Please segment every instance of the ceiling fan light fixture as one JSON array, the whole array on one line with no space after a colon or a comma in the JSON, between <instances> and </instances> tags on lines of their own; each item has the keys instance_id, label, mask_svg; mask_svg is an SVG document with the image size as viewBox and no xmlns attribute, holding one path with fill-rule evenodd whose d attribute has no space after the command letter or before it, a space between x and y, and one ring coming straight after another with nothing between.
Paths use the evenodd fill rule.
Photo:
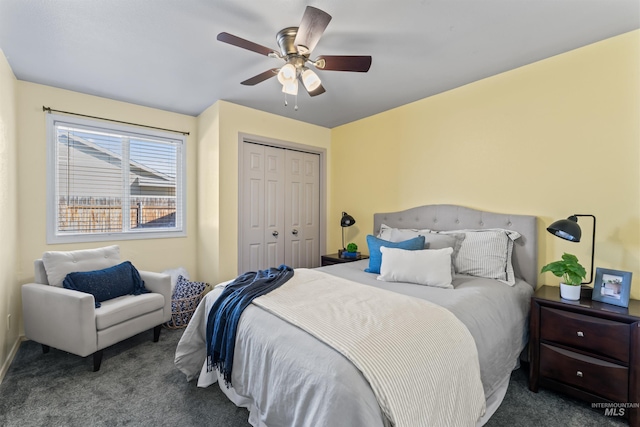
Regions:
<instances>
[{"instance_id":1,"label":"ceiling fan light fixture","mask_svg":"<svg viewBox=\"0 0 640 427\"><path fill-rule=\"evenodd\" d=\"M320 86L321 82L320 78L318 77L316 73L309 69L306 69L302 74L302 80L305 87L307 91L312 92Z\"/></svg>"},{"instance_id":2,"label":"ceiling fan light fixture","mask_svg":"<svg viewBox=\"0 0 640 427\"><path fill-rule=\"evenodd\" d=\"M298 93L298 83L297 79L292 81L287 81L283 84L282 91L286 94L293 95L297 95Z\"/></svg>"},{"instance_id":3,"label":"ceiling fan light fixture","mask_svg":"<svg viewBox=\"0 0 640 427\"><path fill-rule=\"evenodd\" d=\"M296 81L297 71L294 65L287 63L279 71L277 77L279 82L283 85Z\"/></svg>"},{"instance_id":4,"label":"ceiling fan light fixture","mask_svg":"<svg viewBox=\"0 0 640 427\"><path fill-rule=\"evenodd\" d=\"M371 56L353 55L326 55L318 57L314 60L309 58L332 18L329 14L315 7L307 6L299 26L295 27L287 27L279 31L276 36L279 50L275 50L225 32L219 33L216 40L266 56L284 61L282 67L268 70L241 82L245 86L253 86L275 76L282 86L282 90L285 94L285 105L287 104L286 95L290 94L296 97L300 83L312 98L326 92L318 75L308 69L307 65L312 64L315 68L336 71L367 72L371 65Z\"/></svg>"}]
</instances>

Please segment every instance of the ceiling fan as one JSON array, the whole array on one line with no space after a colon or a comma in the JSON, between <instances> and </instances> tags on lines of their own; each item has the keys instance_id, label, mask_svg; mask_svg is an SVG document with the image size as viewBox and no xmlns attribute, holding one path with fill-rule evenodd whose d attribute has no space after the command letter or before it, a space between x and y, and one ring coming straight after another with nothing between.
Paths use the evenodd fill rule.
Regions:
<instances>
[{"instance_id":1,"label":"ceiling fan","mask_svg":"<svg viewBox=\"0 0 640 427\"><path fill-rule=\"evenodd\" d=\"M371 65L372 60L371 56L328 55L320 56L313 60L309 58L312 52L332 18L328 13L314 7L307 6L299 27L287 27L278 32L276 38L280 51L274 50L228 33L222 32L217 35L217 40L270 57L279 58L285 61L285 65L279 68L273 68L241 82L241 84L252 86L276 76L282 85L282 91L286 94L297 95L299 80L310 96L316 96L325 92L319 77L306 65L311 64L316 68L322 70L360 72L367 72Z\"/></svg>"}]
</instances>

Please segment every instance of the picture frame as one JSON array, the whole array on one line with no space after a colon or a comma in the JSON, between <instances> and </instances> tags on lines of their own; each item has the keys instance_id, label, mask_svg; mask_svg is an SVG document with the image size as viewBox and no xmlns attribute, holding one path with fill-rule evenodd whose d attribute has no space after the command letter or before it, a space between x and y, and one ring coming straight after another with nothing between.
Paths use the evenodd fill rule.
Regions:
<instances>
[{"instance_id":1,"label":"picture frame","mask_svg":"<svg viewBox=\"0 0 640 427\"><path fill-rule=\"evenodd\" d=\"M629 303L632 273L628 272L602 268L597 267L596 270L592 300L628 308Z\"/></svg>"}]
</instances>

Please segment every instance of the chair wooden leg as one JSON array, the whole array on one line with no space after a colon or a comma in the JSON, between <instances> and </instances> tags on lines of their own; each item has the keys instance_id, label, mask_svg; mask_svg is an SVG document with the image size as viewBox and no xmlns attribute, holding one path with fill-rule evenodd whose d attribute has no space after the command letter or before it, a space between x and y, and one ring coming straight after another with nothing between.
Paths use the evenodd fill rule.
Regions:
<instances>
[{"instance_id":1,"label":"chair wooden leg","mask_svg":"<svg viewBox=\"0 0 640 427\"><path fill-rule=\"evenodd\" d=\"M163 325L158 325L154 327L154 335L153 342L158 342L162 326Z\"/></svg>"},{"instance_id":2,"label":"chair wooden leg","mask_svg":"<svg viewBox=\"0 0 640 427\"><path fill-rule=\"evenodd\" d=\"M103 350L97 350L93 355L93 372L97 372L100 368L103 355Z\"/></svg>"},{"instance_id":3,"label":"chair wooden leg","mask_svg":"<svg viewBox=\"0 0 640 427\"><path fill-rule=\"evenodd\" d=\"M42 349L44 354L49 353L50 349L50 346L42 344Z\"/></svg>"}]
</instances>

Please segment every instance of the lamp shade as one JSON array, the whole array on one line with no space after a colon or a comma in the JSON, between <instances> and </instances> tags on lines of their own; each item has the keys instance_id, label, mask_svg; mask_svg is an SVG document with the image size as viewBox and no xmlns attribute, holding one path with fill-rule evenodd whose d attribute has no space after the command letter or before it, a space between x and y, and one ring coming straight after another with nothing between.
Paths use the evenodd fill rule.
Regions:
<instances>
[{"instance_id":1,"label":"lamp shade","mask_svg":"<svg viewBox=\"0 0 640 427\"><path fill-rule=\"evenodd\" d=\"M277 75L278 81L283 85L295 81L297 76L297 71L295 67L291 64L287 63L280 69Z\"/></svg>"},{"instance_id":2,"label":"lamp shade","mask_svg":"<svg viewBox=\"0 0 640 427\"><path fill-rule=\"evenodd\" d=\"M345 212L342 212L341 223L340 222L341 227L349 227L355 224L355 219L350 215Z\"/></svg>"},{"instance_id":3,"label":"lamp shade","mask_svg":"<svg viewBox=\"0 0 640 427\"><path fill-rule=\"evenodd\" d=\"M298 82L297 80L293 80L289 82L285 82L282 87L282 92L283 92L290 95L297 95L298 93Z\"/></svg>"},{"instance_id":4,"label":"lamp shade","mask_svg":"<svg viewBox=\"0 0 640 427\"><path fill-rule=\"evenodd\" d=\"M307 91L312 92L320 86L321 82L319 77L311 69L306 69L302 74L302 80L305 87Z\"/></svg>"},{"instance_id":5,"label":"lamp shade","mask_svg":"<svg viewBox=\"0 0 640 427\"><path fill-rule=\"evenodd\" d=\"M577 217L572 215L566 219L559 220L551 224L547 229L547 231L554 235L563 239L568 240L574 242L580 242L581 236L581 229L577 222Z\"/></svg>"}]
</instances>

